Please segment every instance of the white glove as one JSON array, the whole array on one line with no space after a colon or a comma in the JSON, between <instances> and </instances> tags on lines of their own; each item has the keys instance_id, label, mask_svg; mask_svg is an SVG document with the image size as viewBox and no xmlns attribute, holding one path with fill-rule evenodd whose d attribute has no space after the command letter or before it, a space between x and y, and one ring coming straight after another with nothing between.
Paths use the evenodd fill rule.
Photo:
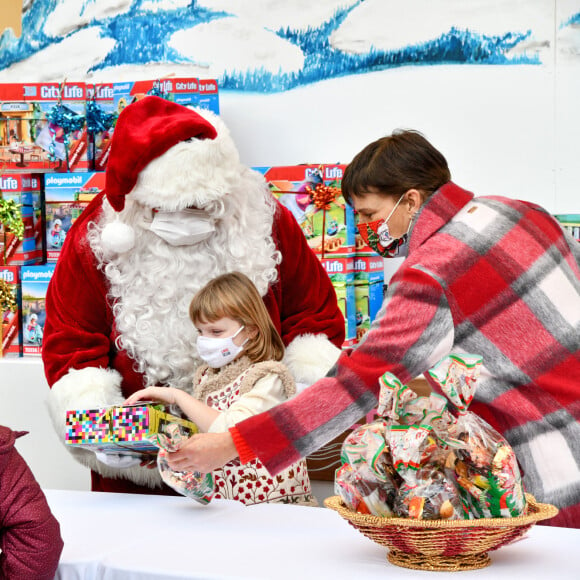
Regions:
<instances>
[{"instance_id":1,"label":"white glove","mask_svg":"<svg viewBox=\"0 0 580 580\"><path fill-rule=\"evenodd\" d=\"M98 461L108 466L121 469L132 467L140 464L142 460L141 458L129 455L105 453L101 451L95 451L95 455Z\"/></svg>"}]
</instances>

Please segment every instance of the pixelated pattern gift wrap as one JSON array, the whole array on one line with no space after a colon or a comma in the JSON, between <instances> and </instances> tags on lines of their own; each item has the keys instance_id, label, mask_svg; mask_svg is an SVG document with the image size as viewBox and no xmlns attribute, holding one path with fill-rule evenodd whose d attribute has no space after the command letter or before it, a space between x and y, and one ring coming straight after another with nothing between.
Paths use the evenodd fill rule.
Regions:
<instances>
[{"instance_id":1,"label":"pixelated pattern gift wrap","mask_svg":"<svg viewBox=\"0 0 580 580\"><path fill-rule=\"evenodd\" d=\"M69 410L66 414L66 423L65 442L69 445L84 447L95 451L130 454L156 454L159 448L148 439L153 435L159 433L164 433L169 424L179 424L186 435L190 436L198 431L197 426L191 422L173 415L165 411L163 405L140 404L87 410Z\"/></svg>"}]
</instances>

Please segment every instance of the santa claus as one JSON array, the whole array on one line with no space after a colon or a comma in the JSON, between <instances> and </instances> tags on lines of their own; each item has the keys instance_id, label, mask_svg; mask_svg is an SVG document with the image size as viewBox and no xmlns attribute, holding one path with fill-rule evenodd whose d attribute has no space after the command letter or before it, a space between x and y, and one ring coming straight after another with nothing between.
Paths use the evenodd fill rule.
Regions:
<instances>
[{"instance_id":1,"label":"santa claus","mask_svg":"<svg viewBox=\"0 0 580 580\"><path fill-rule=\"evenodd\" d=\"M191 109L151 95L125 108L119 116L112 140L104 193L96 197L69 231L47 293L43 359L50 390L49 407L57 431L64 440L66 410L98 408L122 403L132 393L148 385L166 385L190 390L199 359L196 350L196 331L187 314L192 296L213 277L229 271L241 271L255 283L287 347L285 361L299 383L309 384L326 374L338 356L344 336L344 323L332 285L290 212L274 201L261 174L242 165L232 138L221 119L208 111ZM92 490L170 493L155 470L122 458L112 462L84 449L72 448L73 456L92 470Z\"/></svg>"}]
</instances>

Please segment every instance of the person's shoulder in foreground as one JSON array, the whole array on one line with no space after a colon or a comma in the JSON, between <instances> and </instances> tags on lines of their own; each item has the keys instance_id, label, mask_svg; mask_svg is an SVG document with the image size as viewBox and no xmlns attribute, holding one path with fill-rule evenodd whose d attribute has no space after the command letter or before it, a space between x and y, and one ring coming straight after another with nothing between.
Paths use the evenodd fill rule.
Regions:
<instances>
[{"instance_id":1,"label":"person's shoulder in foreground","mask_svg":"<svg viewBox=\"0 0 580 580\"><path fill-rule=\"evenodd\" d=\"M51 511L44 494L28 465L16 449L14 445L17 438L26 432L15 432L7 427L0 426L0 577L12 580L52 580L56 572L63 547L59 524Z\"/></svg>"}]
</instances>

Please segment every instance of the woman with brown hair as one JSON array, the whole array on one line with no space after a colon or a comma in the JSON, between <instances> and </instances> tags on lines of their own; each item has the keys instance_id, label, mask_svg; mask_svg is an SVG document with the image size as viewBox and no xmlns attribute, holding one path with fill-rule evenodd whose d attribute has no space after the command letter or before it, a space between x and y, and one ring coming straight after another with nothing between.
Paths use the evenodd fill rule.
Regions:
<instances>
[{"instance_id":1,"label":"woman with brown hair","mask_svg":"<svg viewBox=\"0 0 580 580\"><path fill-rule=\"evenodd\" d=\"M378 379L386 372L391 372L404 384L424 373L450 353L475 353L484 359L474 403L469 407L499 431L512 446L523 469L525 488L540 501L555 504L560 511L550 525L580 527L580 252L580 246L547 211L532 203L498 196L478 197L452 182L445 157L416 131L398 131L366 146L347 167L342 184L344 198L358 213L360 235L382 256L407 255L391 280L383 306L364 340L352 351L343 353L329 374L288 402L242 422L218 437L195 436L171 458L172 467L215 465L238 454L243 462L258 456L272 473L322 447L376 406L379 389Z\"/></svg>"}]
</instances>

